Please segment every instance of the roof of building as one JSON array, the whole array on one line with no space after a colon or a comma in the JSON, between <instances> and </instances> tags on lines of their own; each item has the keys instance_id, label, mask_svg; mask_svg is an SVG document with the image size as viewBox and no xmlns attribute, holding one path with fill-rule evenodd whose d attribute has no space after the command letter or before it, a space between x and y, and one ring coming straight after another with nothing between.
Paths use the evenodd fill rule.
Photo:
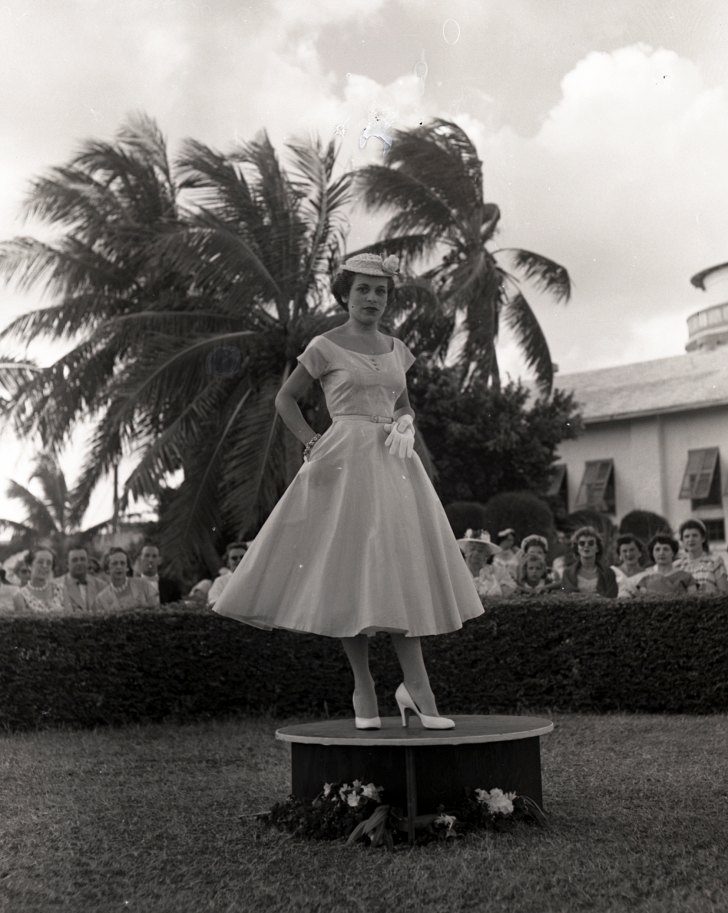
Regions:
<instances>
[{"instance_id":1,"label":"roof of building","mask_svg":"<svg viewBox=\"0 0 728 913\"><path fill-rule=\"evenodd\" d=\"M587 423L642 416L678 412L728 404L728 346L719 346L711 350L701 350L674 357L566 375L556 375L554 384L557 389L573 392Z\"/></svg>"}]
</instances>

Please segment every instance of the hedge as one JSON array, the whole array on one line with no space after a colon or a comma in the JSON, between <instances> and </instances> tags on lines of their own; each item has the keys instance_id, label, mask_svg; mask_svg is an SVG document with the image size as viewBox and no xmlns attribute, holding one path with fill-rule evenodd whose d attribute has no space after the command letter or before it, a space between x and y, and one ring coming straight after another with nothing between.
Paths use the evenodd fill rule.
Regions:
<instances>
[{"instance_id":1,"label":"hedge","mask_svg":"<svg viewBox=\"0 0 728 913\"><path fill-rule=\"evenodd\" d=\"M109 615L21 616L0 618L0 725L10 732L63 725L76 728L174 719L184 721L234 713L327 716L350 715L353 680L340 643L326 638L279 631L264 632L205 611L178 606L161 611L133 611ZM561 597L488 602L485 614L453 634L424 639L423 646L432 684L442 713L514 713L540 709L570 712L634 711L702 714L728 711L728 599L601 601ZM384 715L396 712L392 695L399 681L399 668L388 637L380 634L371 641L371 665Z\"/></svg>"}]
</instances>

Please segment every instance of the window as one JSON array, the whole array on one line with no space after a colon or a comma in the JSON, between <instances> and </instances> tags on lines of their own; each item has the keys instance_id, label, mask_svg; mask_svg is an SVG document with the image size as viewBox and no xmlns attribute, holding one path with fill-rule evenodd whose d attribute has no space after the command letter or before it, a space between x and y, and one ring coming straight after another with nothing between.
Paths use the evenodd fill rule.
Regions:
<instances>
[{"instance_id":1,"label":"window","mask_svg":"<svg viewBox=\"0 0 728 913\"><path fill-rule=\"evenodd\" d=\"M590 508L609 513L616 513L614 474L614 462L610 459L605 460L589 461L585 462L585 471L579 489L574 507L575 510Z\"/></svg>"},{"instance_id":2,"label":"window","mask_svg":"<svg viewBox=\"0 0 728 913\"><path fill-rule=\"evenodd\" d=\"M720 480L719 449L715 447L688 451L688 460L679 495L679 499L691 499L693 509L703 506L722 505Z\"/></svg>"},{"instance_id":3,"label":"window","mask_svg":"<svg viewBox=\"0 0 728 913\"><path fill-rule=\"evenodd\" d=\"M724 518L719 519L707 520L703 521L705 525L707 533L708 542L725 542L725 527Z\"/></svg>"},{"instance_id":4,"label":"window","mask_svg":"<svg viewBox=\"0 0 728 913\"><path fill-rule=\"evenodd\" d=\"M551 480L547 493L547 497L553 498L561 503L566 513L568 513L568 497L567 468L566 464L557 464L553 469Z\"/></svg>"}]
</instances>

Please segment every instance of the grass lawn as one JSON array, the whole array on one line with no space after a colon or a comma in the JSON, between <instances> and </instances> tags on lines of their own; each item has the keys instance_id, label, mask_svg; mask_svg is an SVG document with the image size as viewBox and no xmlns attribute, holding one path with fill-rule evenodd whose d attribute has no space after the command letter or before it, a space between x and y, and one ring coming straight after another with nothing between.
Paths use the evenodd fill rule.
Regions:
<instances>
[{"instance_id":1,"label":"grass lawn","mask_svg":"<svg viewBox=\"0 0 728 913\"><path fill-rule=\"evenodd\" d=\"M728 717L556 716L554 732L542 739L544 797L550 825L547 831L525 826L510 834L488 834L412 850L404 846L393 853L340 844L302 842L238 817L265 809L289 792L289 746L275 741L272 733L282 721L255 719L182 725L169 724L90 732L52 732L0 736L0 910L27 913L38 911L173 913L192 911L430 911L501 910L510 913L626 910L659 912L728 911Z\"/></svg>"}]
</instances>

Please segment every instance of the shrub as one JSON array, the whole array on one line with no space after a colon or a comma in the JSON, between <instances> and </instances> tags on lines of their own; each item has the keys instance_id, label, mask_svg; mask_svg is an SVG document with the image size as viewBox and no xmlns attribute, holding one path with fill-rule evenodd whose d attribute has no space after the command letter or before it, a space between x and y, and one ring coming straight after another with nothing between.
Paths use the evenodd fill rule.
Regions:
<instances>
[{"instance_id":1,"label":"shrub","mask_svg":"<svg viewBox=\"0 0 728 913\"><path fill-rule=\"evenodd\" d=\"M530 492L504 492L493 497L486 503L484 524L494 542L498 543L498 532L509 527L515 529L517 546L527 535L538 534L546 537L549 542L549 552L553 554L556 542L556 534L553 515L550 508L543 499Z\"/></svg>"},{"instance_id":2,"label":"shrub","mask_svg":"<svg viewBox=\"0 0 728 913\"><path fill-rule=\"evenodd\" d=\"M619 527L619 534L631 533L636 536L645 544L658 532L666 532L672 535L672 529L667 519L653 512L641 510L634 510L624 516Z\"/></svg>"},{"instance_id":3,"label":"shrub","mask_svg":"<svg viewBox=\"0 0 728 913\"><path fill-rule=\"evenodd\" d=\"M332 639L279 631L267 633L203 611L176 607L161 611L137 611L102 616L0 617L0 725L11 731L56 726L88 727L174 719L181 721L236 713L276 715L350 715L353 678L340 644ZM431 681L442 713L512 713L545 708L568 712L632 711L636 712L703 713L728 712L728 598L628 601L557 597L489 602L484 615L467 623L461 631L422 641ZM393 694L402 676L387 635L378 635L371 640L371 663L383 714L395 714Z\"/></svg>"},{"instance_id":4,"label":"shrub","mask_svg":"<svg viewBox=\"0 0 728 913\"><path fill-rule=\"evenodd\" d=\"M444 508L454 534L456 538L462 538L467 529L479 530L485 528L485 506L476 502L453 502Z\"/></svg>"}]
</instances>

